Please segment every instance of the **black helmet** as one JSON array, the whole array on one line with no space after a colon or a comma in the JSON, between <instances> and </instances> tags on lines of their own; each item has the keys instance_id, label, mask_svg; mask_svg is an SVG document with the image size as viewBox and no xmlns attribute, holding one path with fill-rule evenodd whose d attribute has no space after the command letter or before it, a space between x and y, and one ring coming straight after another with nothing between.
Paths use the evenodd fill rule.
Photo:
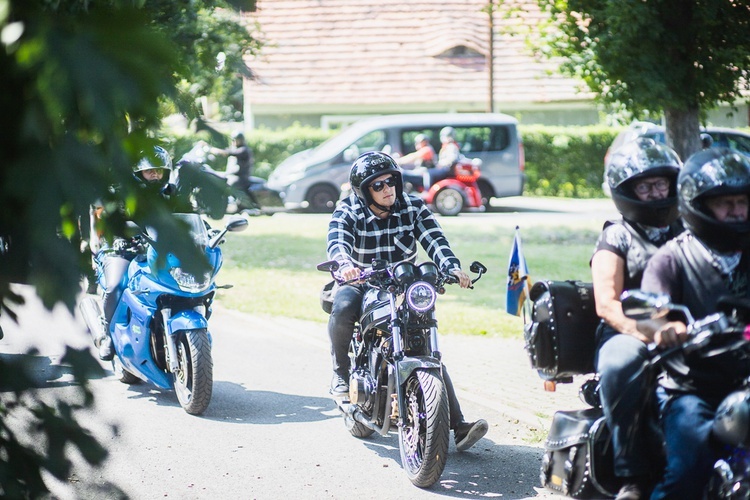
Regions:
<instances>
[{"instance_id":1,"label":"black helmet","mask_svg":"<svg viewBox=\"0 0 750 500\"><path fill-rule=\"evenodd\" d=\"M393 158L384 153L375 151L363 153L355 160L351 168L349 179L351 187L358 197L368 206L373 203L368 187L373 180L387 173L391 173L397 181L396 190L396 196L399 200L402 196L403 190L402 175L401 170Z\"/></svg>"},{"instance_id":2,"label":"black helmet","mask_svg":"<svg viewBox=\"0 0 750 500\"><path fill-rule=\"evenodd\" d=\"M720 222L710 214L704 203L706 198L720 195L735 194L750 194L750 159L737 151L727 148L711 148L693 154L686 162L679 176L678 183L679 208L686 226L708 246L718 252L729 252L750 249L750 222Z\"/></svg>"},{"instance_id":3,"label":"black helmet","mask_svg":"<svg viewBox=\"0 0 750 500\"><path fill-rule=\"evenodd\" d=\"M138 181L142 183L144 186L156 188L160 190L166 187L169 182L170 175L172 168L172 160L168 152L160 146L155 146L152 154L142 156L138 163L133 168L134 175ZM161 179L150 181L146 180L143 175L143 171L158 169L164 170Z\"/></svg>"},{"instance_id":4,"label":"black helmet","mask_svg":"<svg viewBox=\"0 0 750 500\"><path fill-rule=\"evenodd\" d=\"M649 138L639 138L616 149L608 159L605 175L615 206L625 219L651 227L664 227L676 220L679 214L677 205L676 182L681 165L679 157L672 149ZM662 176L670 179L669 195L664 199L643 201L636 196L633 186L641 180L652 176Z\"/></svg>"},{"instance_id":5,"label":"black helmet","mask_svg":"<svg viewBox=\"0 0 750 500\"><path fill-rule=\"evenodd\" d=\"M240 145L244 145L245 143L245 137L243 132L239 131L233 133L232 138L236 143Z\"/></svg>"}]
</instances>

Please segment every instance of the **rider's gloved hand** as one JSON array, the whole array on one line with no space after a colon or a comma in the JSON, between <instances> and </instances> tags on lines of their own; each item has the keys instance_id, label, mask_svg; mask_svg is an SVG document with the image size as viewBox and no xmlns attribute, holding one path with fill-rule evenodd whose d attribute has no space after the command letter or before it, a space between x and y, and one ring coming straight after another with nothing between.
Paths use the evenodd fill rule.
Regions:
<instances>
[{"instance_id":1,"label":"rider's gloved hand","mask_svg":"<svg viewBox=\"0 0 750 500\"><path fill-rule=\"evenodd\" d=\"M118 239L115 239L112 245L113 250L119 254L125 253L129 247L129 243L125 239L121 238L116 238Z\"/></svg>"}]
</instances>

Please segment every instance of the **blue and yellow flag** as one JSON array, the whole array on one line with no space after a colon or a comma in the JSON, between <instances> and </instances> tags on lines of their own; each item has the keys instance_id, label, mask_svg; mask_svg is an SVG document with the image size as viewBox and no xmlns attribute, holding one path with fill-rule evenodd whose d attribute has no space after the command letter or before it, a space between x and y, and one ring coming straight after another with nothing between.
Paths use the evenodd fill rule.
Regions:
<instances>
[{"instance_id":1,"label":"blue and yellow flag","mask_svg":"<svg viewBox=\"0 0 750 500\"><path fill-rule=\"evenodd\" d=\"M509 259L507 289L506 309L509 314L521 316L524 304L528 297L530 279L525 259L522 252L521 239L519 229L517 226Z\"/></svg>"}]
</instances>

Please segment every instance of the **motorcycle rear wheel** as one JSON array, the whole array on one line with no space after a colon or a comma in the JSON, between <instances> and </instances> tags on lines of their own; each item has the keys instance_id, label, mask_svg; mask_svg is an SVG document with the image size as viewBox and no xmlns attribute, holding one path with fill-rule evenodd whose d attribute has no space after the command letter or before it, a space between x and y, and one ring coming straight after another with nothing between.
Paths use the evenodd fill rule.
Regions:
<instances>
[{"instance_id":1,"label":"motorcycle rear wheel","mask_svg":"<svg viewBox=\"0 0 750 500\"><path fill-rule=\"evenodd\" d=\"M362 439L366 438L373 434L375 431L355 420L352 417L346 416L344 417L345 425L352 436Z\"/></svg>"},{"instance_id":2,"label":"motorcycle rear wheel","mask_svg":"<svg viewBox=\"0 0 750 500\"><path fill-rule=\"evenodd\" d=\"M211 348L206 329L184 331L177 338L178 370L172 374L175 392L182 408L188 413L194 415L200 415L206 410L211 400L213 383L213 368Z\"/></svg>"},{"instance_id":3,"label":"motorcycle rear wheel","mask_svg":"<svg viewBox=\"0 0 750 500\"><path fill-rule=\"evenodd\" d=\"M132 373L125 369L117 356L115 356L112 361L112 368L115 375L118 380L123 383L130 385L138 383L142 380Z\"/></svg>"},{"instance_id":4,"label":"motorcycle rear wheel","mask_svg":"<svg viewBox=\"0 0 750 500\"><path fill-rule=\"evenodd\" d=\"M450 421L447 392L441 374L435 371L416 370L405 382L405 425L399 428L399 443L402 465L410 481L417 487L428 488L438 481L445 467L449 445Z\"/></svg>"}]
</instances>

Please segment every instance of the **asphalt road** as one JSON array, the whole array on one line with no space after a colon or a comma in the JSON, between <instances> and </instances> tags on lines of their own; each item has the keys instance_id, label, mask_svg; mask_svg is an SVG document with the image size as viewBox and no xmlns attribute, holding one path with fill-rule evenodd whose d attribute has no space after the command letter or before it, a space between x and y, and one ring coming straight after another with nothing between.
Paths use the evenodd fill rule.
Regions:
<instances>
[{"instance_id":1,"label":"asphalt road","mask_svg":"<svg viewBox=\"0 0 750 500\"><path fill-rule=\"evenodd\" d=\"M529 370L520 344L498 340L443 336L442 347L467 419L484 418L490 422L490 433L471 450L459 454L451 444L448 463L439 483L427 491L412 486L400 468L396 434L360 440L349 435L326 392L330 375L327 340L323 325L283 319L256 317L218 308L210 323L214 339L214 394L208 410L201 418L185 414L172 393L144 384L126 386L111 375L92 381L97 407L81 419L111 452L104 468L92 470L80 465L68 483L55 484L54 492L57 498L116 498L105 490L108 483L115 484L135 499L165 498L196 499L221 498L429 498L438 496L459 497L541 498L554 496L538 487L538 471L541 454L538 439L556 405L578 405L573 392L544 394L536 376ZM33 344L40 352L28 358L40 381L39 398L70 397L70 368L60 364L65 344L81 347L89 342L81 322L59 307L50 314L27 292L28 304L22 308L18 326L4 316L0 322L6 334L0 345L2 356L25 353Z\"/></svg>"},{"instance_id":2,"label":"asphalt road","mask_svg":"<svg viewBox=\"0 0 750 500\"><path fill-rule=\"evenodd\" d=\"M371 498L408 499L437 497L557 498L539 487L538 473L542 452L540 444L554 410L582 408L576 396L578 384L560 387L556 393L544 393L540 379L531 371L520 341L443 335L441 345L467 419L485 418L490 424L488 435L470 450L459 454L451 444L447 465L439 483L426 491L412 486L401 469L396 434L359 440L349 435L327 392L330 375L328 338L323 324L241 314L218 306L209 324L214 338L214 391L211 405L202 417L189 416L181 409L174 394L143 383L131 386L123 385L110 374L92 381L97 408L81 418L111 454L103 468L91 469L80 462L69 482L50 481L56 498L118 498L107 486L114 484L134 499L176 498L185 499ZM5 314L0 319L6 337L0 341L0 356L26 353L32 345L40 351L27 357L40 379L39 398L69 397L72 392L70 370L59 362L66 344L79 347L90 345L82 321L61 308L47 313L28 288L20 288L28 298L16 325ZM539 216L548 220L552 209L510 207L485 216L516 215ZM603 208L559 209L573 217L601 217Z\"/></svg>"}]
</instances>

